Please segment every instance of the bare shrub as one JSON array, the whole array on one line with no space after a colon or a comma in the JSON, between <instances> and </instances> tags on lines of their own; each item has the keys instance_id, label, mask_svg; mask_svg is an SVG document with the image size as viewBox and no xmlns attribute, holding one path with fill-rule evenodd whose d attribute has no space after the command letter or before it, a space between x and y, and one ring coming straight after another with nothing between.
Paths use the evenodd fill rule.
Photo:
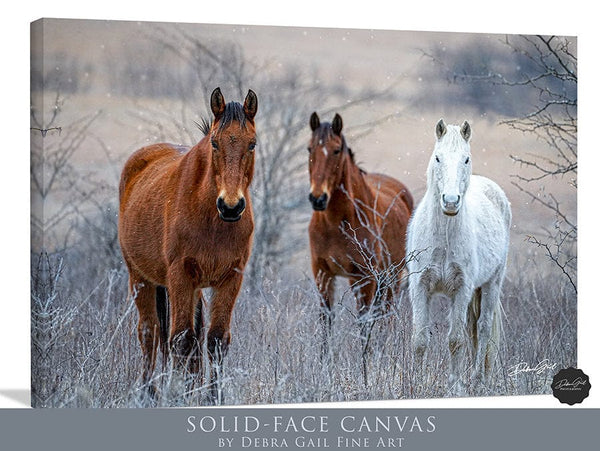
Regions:
<instances>
[{"instance_id":1,"label":"bare shrub","mask_svg":"<svg viewBox=\"0 0 600 451\"><path fill-rule=\"evenodd\" d=\"M546 230L545 236L540 236L539 232L531 236L529 241L545 250L547 256L560 270L575 292L577 292L577 226L576 213L563 205L552 192L545 192L543 182L548 178L560 178L576 192L577 186L577 60L573 42L566 38L537 36L531 37L524 36L516 41L507 38L506 44L515 51L525 56L535 66L535 72L517 80L502 80L505 86L524 86L537 94L537 101L527 113L514 119L502 121L508 126L521 132L534 135L547 144L548 153L543 155L510 156L515 162L532 170L534 175L515 175L515 185L529 196L532 202L538 202L551 211L556 219L552 230Z\"/></svg>"},{"instance_id":2,"label":"bare shrub","mask_svg":"<svg viewBox=\"0 0 600 451\"><path fill-rule=\"evenodd\" d=\"M65 124L61 122L61 113L64 106L64 99L58 90L50 111L41 111L36 101L31 105L31 164L30 169L32 211L31 218L33 247L37 249L48 248L64 250L70 246L71 220L75 216L77 208L96 195L96 191L85 185L86 179L81 178L81 173L74 166L72 160L74 155L89 138L89 131L100 113L95 113L81 118L71 123ZM41 106L43 100L34 98Z\"/></svg>"}]
</instances>

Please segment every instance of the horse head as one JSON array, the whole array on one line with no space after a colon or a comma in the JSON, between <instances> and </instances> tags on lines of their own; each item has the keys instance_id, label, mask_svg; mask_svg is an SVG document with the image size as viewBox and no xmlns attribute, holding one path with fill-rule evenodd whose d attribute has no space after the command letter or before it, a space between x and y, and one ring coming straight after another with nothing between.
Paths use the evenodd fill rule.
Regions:
<instances>
[{"instance_id":1,"label":"horse head","mask_svg":"<svg viewBox=\"0 0 600 451\"><path fill-rule=\"evenodd\" d=\"M217 191L216 205L220 218L227 222L234 222L240 219L246 207L245 195L251 182L254 171L254 151L256 144L256 134L254 119L258 105L257 96L253 91L249 90L243 105L236 102L231 102L226 104L220 89L216 87L211 96L211 109L214 116L209 132L212 154L211 158Z\"/></svg>"},{"instance_id":2,"label":"horse head","mask_svg":"<svg viewBox=\"0 0 600 451\"><path fill-rule=\"evenodd\" d=\"M347 148L345 140L341 132L343 125L341 116L336 113L332 123L321 123L315 111L310 118L310 125L312 133L308 148L309 154L309 171L311 184L309 198L314 210L319 211L325 210L334 189L339 185L342 178L343 168L342 159Z\"/></svg>"},{"instance_id":3,"label":"horse head","mask_svg":"<svg viewBox=\"0 0 600 451\"><path fill-rule=\"evenodd\" d=\"M429 165L428 172L428 183L439 200L442 211L445 215L452 216L458 214L468 187L472 170L470 145L471 133L471 127L466 120L461 126L447 125L442 118L435 126L436 141Z\"/></svg>"}]
</instances>

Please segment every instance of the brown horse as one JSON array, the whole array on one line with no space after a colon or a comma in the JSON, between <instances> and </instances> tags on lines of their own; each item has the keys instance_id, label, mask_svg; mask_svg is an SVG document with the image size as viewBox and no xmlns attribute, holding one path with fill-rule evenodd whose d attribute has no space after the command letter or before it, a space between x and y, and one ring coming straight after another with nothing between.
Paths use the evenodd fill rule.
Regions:
<instances>
[{"instance_id":1,"label":"brown horse","mask_svg":"<svg viewBox=\"0 0 600 451\"><path fill-rule=\"evenodd\" d=\"M210 307L210 318L206 341L210 365L211 396L216 400L218 380L217 372L230 342L230 324L233 308L242 284L243 272L251 251L254 226L249 187L253 177L256 139L254 120L258 103L256 94L249 90L243 106L236 102L226 103L217 87L211 95L211 108L214 118L211 124L206 124L204 138L190 149L167 144L150 145L135 152L126 163L121 176L119 193L120 199L119 235L123 256L129 271L129 292L139 311L138 335L144 357L143 382L148 383L154 370L158 344L164 352L171 350L177 364L186 363L193 375L201 370L204 332L202 288L210 287L214 289Z\"/></svg>"},{"instance_id":2,"label":"brown horse","mask_svg":"<svg viewBox=\"0 0 600 451\"><path fill-rule=\"evenodd\" d=\"M310 118L312 136L309 145L310 201L314 210L309 227L313 274L321 297L321 319L327 335L331 330L334 278L338 276L347 278L356 291L359 316L363 316L373 307L378 307L390 300L394 290L399 287L400 278L397 273L391 282L394 286L377 286L376 273L392 266L399 269L403 267L405 255L406 229L413 207L413 199L407 188L400 182L386 175L366 173L356 165L353 154L341 132L343 124L340 115L336 114L332 123L321 123L317 114L313 113Z\"/></svg>"}]
</instances>

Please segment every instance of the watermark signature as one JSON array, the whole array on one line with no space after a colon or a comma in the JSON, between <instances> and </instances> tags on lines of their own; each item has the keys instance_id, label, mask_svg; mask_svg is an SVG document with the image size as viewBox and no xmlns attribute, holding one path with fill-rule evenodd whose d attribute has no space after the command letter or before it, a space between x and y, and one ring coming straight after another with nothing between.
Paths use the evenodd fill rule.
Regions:
<instances>
[{"instance_id":1,"label":"watermark signature","mask_svg":"<svg viewBox=\"0 0 600 451\"><path fill-rule=\"evenodd\" d=\"M531 367L527 362L522 362L512 366L508 370L508 376L512 377L522 373L534 373L538 375L550 370L554 370L558 364L554 363L551 363L549 359L544 359L533 367Z\"/></svg>"},{"instance_id":2,"label":"watermark signature","mask_svg":"<svg viewBox=\"0 0 600 451\"><path fill-rule=\"evenodd\" d=\"M563 379L556 382L553 387L555 389L576 390L580 386L587 385L588 381L580 377L579 377L570 382L568 379Z\"/></svg>"}]
</instances>

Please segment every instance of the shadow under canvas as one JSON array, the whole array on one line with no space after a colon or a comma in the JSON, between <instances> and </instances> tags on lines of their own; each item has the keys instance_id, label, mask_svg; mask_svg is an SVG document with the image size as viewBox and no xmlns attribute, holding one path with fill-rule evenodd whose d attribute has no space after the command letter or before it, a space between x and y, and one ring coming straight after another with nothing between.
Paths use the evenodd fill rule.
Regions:
<instances>
[{"instance_id":1,"label":"shadow under canvas","mask_svg":"<svg viewBox=\"0 0 600 451\"><path fill-rule=\"evenodd\" d=\"M16 402L20 404L24 407L31 407L31 397L30 390L26 389L0 389L0 397L4 397Z\"/></svg>"}]
</instances>

